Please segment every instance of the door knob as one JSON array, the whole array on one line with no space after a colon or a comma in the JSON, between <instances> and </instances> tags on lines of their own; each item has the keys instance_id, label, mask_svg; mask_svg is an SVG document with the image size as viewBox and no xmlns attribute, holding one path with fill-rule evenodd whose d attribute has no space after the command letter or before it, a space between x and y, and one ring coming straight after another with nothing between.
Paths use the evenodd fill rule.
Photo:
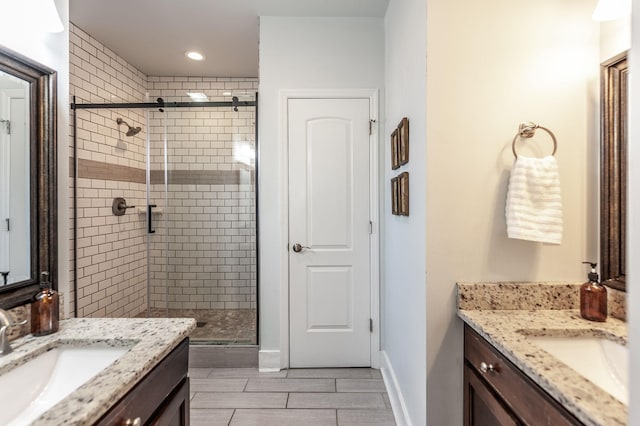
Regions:
<instances>
[{"instance_id":1,"label":"door knob","mask_svg":"<svg viewBox=\"0 0 640 426\"><path fill-rule=\"evenodd\" d=\"M294 252L298 253L302 251L302 249L308 249L311 247L304 246L298 243L295 243L292 248Z\"/></svg>"}]
</instances>

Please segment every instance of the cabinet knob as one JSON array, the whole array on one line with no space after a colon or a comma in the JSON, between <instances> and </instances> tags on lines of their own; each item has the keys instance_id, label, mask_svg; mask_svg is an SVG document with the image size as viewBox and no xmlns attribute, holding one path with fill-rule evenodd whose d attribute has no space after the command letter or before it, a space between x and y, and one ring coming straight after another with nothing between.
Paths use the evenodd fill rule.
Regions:
<instances>
[{"instance_id":1,"label":"cabinet knob","mask_svg":"<svg viewBox=\"0 0 640 426\"><path fill-rule=\"evenodd\" d=\"M130 419L130 418L125 421L124 426L141 426L142 424L141 418L139 417L134 418L136 419Z\"/></svg>"},{"instance_id":2,"label":"cabinet knob","mask_svg":"<svg viewBox=\"0 0 640 426\"><path fill-rule=\"evenodd\" d=\"M480 369L483 373L494 372L496 373L500 371L499 370L497 365L489 364L491 363L488 364L484 362L481 362L480 367Z\"/></svg>"}]
</instances>

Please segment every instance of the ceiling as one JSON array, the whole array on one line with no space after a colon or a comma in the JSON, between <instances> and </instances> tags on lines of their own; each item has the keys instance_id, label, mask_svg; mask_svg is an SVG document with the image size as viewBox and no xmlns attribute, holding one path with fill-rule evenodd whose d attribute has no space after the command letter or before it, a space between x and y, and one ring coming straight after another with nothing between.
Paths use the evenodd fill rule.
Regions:
<instances>
[{"instance_id":1,"label":"ceiling","mask_svg":"<svg viewBox=\"0 0 640 426\"><path fill-rule=\"evenodd\" d=\"M258 62L259 16L356 17L384 17L389 0L108 0L70 0L70 20L147 75L160 76L258 77ZM189 50L198 50L206 56L205 61L197 62L186 59L184 53Z\"/></svg>"}]
</instances>

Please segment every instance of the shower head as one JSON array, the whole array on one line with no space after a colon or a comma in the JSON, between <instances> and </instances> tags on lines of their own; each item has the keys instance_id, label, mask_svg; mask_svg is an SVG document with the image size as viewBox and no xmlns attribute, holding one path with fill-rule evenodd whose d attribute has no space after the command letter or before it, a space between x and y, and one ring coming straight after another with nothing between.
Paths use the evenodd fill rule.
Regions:
<instances>
[{"instance_id":1,"label":"shower head","mask_svg":"<svg viewBox=\"0 0 640 426\"><path fill-rule=\"evenodd\" d=\"M131 126L121 118L117 118L116 121L118 125L120 125L125 124L128 128L127 133L126 131L126 136L133 136L139 133L142 129L141 127L135 127L135 128Z\"/></svg>"}]
</instances>

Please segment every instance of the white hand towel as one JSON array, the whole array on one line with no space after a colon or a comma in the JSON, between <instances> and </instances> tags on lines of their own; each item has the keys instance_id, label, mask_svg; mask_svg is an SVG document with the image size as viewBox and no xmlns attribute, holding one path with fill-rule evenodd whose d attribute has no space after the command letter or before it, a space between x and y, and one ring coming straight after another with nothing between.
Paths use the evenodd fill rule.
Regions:
<instances>
[{"instance_id":1,"label":"white hand towel","mask_svg":"<svg viewBox=\"0 0 640 426\"><path fill-rule=\"evenodd\" d=\"M558 168L556 160L552 155L542 158L531 158L519 156L515 162L510 176L506 206L506 217L508 234L509 238L557 244L561 244L563 228L561 194Z\"/></svg>"}]
</instances>

